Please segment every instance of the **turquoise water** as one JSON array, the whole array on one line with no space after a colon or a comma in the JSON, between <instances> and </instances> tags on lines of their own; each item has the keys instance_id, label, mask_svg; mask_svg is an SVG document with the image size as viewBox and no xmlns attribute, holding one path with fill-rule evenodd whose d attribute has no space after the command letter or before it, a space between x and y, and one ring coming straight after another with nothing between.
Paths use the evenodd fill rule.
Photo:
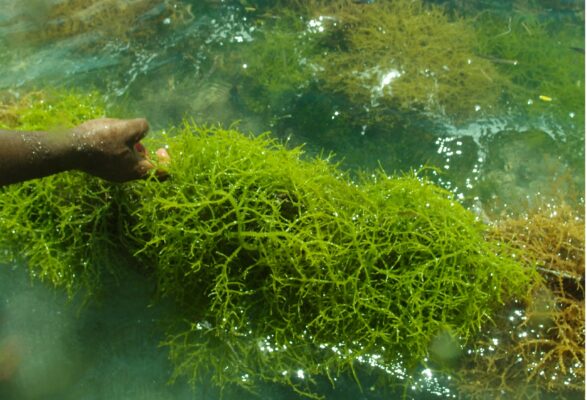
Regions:
<instances>
[{"instance_id":1,"label":"turquoise water","mask_svg":"<svg viewBox=\"0 0 587 400\"><path fill-rule=\"evenodd\" d=\"M298 18L298 23L276 31L283 16L260 1L174 1L140 0L115 1L49 0L32 1L0 0L0 51L2 55L0 89L17 94L53 86L98 91L104 95L113 116L147 116L154 131L180 123L186 117L201 122L228 124L238 121L241 130L259 133L268 130L293 144L304 144L310 154L334 152L342 167L352 171L382 167L388 171L401 172L428 166L436 168L429 175L439 184L454 192L457 198L489 222L504 213L517 215L537 204L566 202L582 208L584 185L584 101L565 101L565 95L584 91L584 10L582 1L512 1L444 2L447 12L478 18L489 13L496 15L498 25L490 40L509 36L522 29L531 37L538 34L534 24L547 24L553 43L543 42L529 53L537 66L522 77L517 86L503 90L495 107L482 106L464 120L439 110L397 109L383 110L375 104L378 93L362 103L320 85L315 72L289 79L287 75L301 71L291 65L315 63L302 52L306 43L328 27L329 15ZM17 375L0 390L0 398L29 399L217 399L222 395L213 385L190 388L183 382L166 385L171 372L165 350L156 346L163 338L162 324L172 305L149 306L154 287L129 271L128 280L134 283L122 289L113 282L107 295L82 307L79 301L67 302L65 296L38 283L30 283L22 266L7 266L0 270L0 337L8 355L19 352ZM457 397L449 379L423 367L417 371L409 397L419 399ZM263 60L260 50L273 47L284 29L289 35L288 45L299 50L297 60L286 50L275 49L276 66L266 65L269 85L264 87L246 72ZM328 398L394 398L399 395L376 390L360 392L352 382L341 382L337 388L321 387ZM286 388L266 385L258 396L234 391L224 393L225 398L298 398ZM491 54L480 54L502 68L531 68ZM557 67L557 60L576 63Z\"/></svg>"}]
</instances>

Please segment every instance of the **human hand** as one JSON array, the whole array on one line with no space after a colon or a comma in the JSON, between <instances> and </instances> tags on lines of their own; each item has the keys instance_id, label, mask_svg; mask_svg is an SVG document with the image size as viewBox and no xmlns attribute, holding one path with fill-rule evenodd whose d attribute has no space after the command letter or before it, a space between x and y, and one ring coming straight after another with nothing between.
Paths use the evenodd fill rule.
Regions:
<instances>
[{"instance_id":1,"label":"human hand","mask_svg":"<svg viewBox=\"0 0 587 400\"><path fill-rule=\"evenodd\" d=\"M156 166L148 159L146 150L140 141L148 132L148 122L143 118L125 120L104 118L87 121L72 129L71 134L74 147L73 151L75 168L90 174L110 181L121 182L140 178L145 176ZM161 148L156 151L159 162L163 164L169 161L169 156L165 149ZM160 178L164 178L168 175L159 168L156 173Z\"/></svg>"}]
</instances>

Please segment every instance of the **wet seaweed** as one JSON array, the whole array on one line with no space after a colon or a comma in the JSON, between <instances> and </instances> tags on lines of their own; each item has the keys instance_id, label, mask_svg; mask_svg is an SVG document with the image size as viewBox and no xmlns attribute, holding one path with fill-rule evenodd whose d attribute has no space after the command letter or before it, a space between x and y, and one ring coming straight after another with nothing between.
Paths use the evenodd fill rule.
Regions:
<instances>
[{"instance_id":1,"label":"wet seaweed","mask_svg":"<svg viewBox=\"0 0 587 400\"><path fill-rule=\"evenodd\" d=\"M458 121L478 115L480 110L487 112L496 105L503 79L490 62L477 56L474 51L475 33L464 20L449 18L441 8L424 4L418 1L380 1L367 6L350 1L339 1L321 11L321 15L327 15L335 21L329 28L331 35L337 37L331 41L332 47L321 63L324 69L321 78L325 88L348 96L359 104L363 104L375 113L389 108L409 110L414 109L444 115Z\"/></svg>"},{"instance_id":2,"label":"wet seaweed","mask_svg":"<svg viewBox=\"0 0 587 400\"><path fill-rule=\"evenodd\" d=\"M0 241L5 259L24 258L33 274L75 293L75 288L99 286L106 257L130 253L145 275L157 282L157 298L172 299L181 311L172 315L166 344L178 379L184 377L193 383L209 379L220 387L238 386L254 391L260 382L278 382L308 397L322 397L315 383L324 379L335 385L340 376L353 376L359 385L357 366L368 366L381 376L380 385L405 385L404 381L387 370L396 363L412 369L429 353L430 344L443 332L450 332L458 342L467 343L503 302L526 293L536 276L512 257L511 248L486 236L487 227L444 190L413 174L391 177L383 171L353 179L325 158L306 158L301 148L288 149L267 134L255 137L231 129L187 123L166 135L162 134L146 143L151 148L167 145L171 157L169 181L159 182L153 178L120 185L110 184L76 173L65 173L3 188L0 197ZM33 114L42 122L42 115L78 115L70 96L62 103L40 104ZM97 110L85 98L76 98L82 109Z\"/></svg>"},{"instance_id":3,"label":"wet seaweed","mask_svg":"<svg viewBox=\"0 0 587 400\"><path fill-rule=\"evenodd\" d=\"M543 18L539 12L534 9L520 9L510 13L502 13L489 11L481 12L472 19L472 24L477 32L476 47L476 54L493 63L500 73L509 78L510 85L505 87L505 97L515 110L524 112L531 116L548 116L562 123L573 124L582 128L584 124L584 67L584 55L574 49L584 47L584 29L583 22L561 23L554 18Z\"/></svg>"},{"instance_id":4,"label":"wet seaweed","mask_svg":"<svg viewBox=\"0 0 587 400\"><path fill-rule=\"evenodd\" d=\"M521 218L507 218L497 225L494 233L495 237L514 246L525 263L537 269L542 278L527 296L512 303L500 313L496 313L495 326L486 327L478 342L469 349L462 368L458 373L460 391L474 399L495 398L529 399L538 398L542 392L556 394L556 398L583 397L585 372L585 312L584 293L585 275L584 252L584 215L569 206L563 204L559 206L544 206ZM502 327L508 327L508 331L504 333Z\"/></svg>"}]
</instances>

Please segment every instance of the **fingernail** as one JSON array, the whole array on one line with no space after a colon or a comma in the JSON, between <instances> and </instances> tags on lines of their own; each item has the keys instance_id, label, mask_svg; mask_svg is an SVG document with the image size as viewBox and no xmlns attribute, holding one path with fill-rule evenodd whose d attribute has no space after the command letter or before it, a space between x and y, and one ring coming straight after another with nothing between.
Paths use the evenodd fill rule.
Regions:
<instances>
[{"instance_id":1,"label":"fingernail","mask_svg":"<svg viewBox=\"0 0 587 400\"><path fill-rule=\"evenodd\" d=\"M143 155L146 154L147 151L144 145L143 146L140 142L136 142L134 146L135 151Z\"/></svg>"},{"instance_id":2,"label":"fingernail","mask_svg":"<svg viewBox=\"0 0 587 400\"><path fill-rule=\"evenodd\" d=\"M170 157L168 153L164 148L161 148L156 151L157 158L158 156L158 161L162 163L167 163L170 161Z\"/></svg>"}]
</instances>

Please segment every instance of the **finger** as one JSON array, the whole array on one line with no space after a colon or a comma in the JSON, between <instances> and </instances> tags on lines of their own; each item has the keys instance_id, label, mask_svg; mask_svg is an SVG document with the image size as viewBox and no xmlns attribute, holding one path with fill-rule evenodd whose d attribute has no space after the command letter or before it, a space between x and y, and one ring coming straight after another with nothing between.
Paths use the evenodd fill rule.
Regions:
<instances>
[{"instance_id":1,"label":"finger","mask_svg":"<svg viewBox=\"0 0 587 400\"><path fill-rule=\"evenodd\" d=\"M163 181L169 178L169 174L166 168L170 163L171 159L168 153L165 148L159 148L156 152L158 165L164 168L158 168L156 172L156 177L157 175L158 180Z\"/></svg>"},{"instance_id":2,"label":"finger","mask_svg":"<svg viewBox=\"0 0 587 400\"><path fill-rule=\"evenodd\" d=\"M156 152L157 157L157 161L161 164L165 165L170 163L170 157L168 153L165 148L159 148Z\"/></svg>"},{"instance_id":3,"label":"finger","mask_svg":"<svg viewBox=\"0 0 587 400\"><path fill-rule=\"evenodd\" d=\"M148 172L155 167L152 162L146 159L140 159L142 160L137 161L135 168L136 173L139 177L143 177L147 176Z\"/></svg>"},{"instance_id":4,"label":"finger","mask_svg":"<svg viewBox=\"0 0 587 400\"><path fill-rule=\"evenodd\" d=\"M142 118L138 118L136 119L124 120L123 132L126 136L125 142L128 146L132 147L136 143L143 139L146 135L148 131L149 127L146 119Z\"/></svg>"},{"instance_id":5,"label":"finger","mask_svg":"<svg viewBox=\"0 0 587 400\"><path fill-rule=\"evenodd\" d=\"M136 168L136 173L139 178L147 178L151 170L155 169L154 173L158 181L163 181L169 178L169 174L166 170L158 168L152 163L146 159L138 161Z\"/></svg>"}]
</instances>

